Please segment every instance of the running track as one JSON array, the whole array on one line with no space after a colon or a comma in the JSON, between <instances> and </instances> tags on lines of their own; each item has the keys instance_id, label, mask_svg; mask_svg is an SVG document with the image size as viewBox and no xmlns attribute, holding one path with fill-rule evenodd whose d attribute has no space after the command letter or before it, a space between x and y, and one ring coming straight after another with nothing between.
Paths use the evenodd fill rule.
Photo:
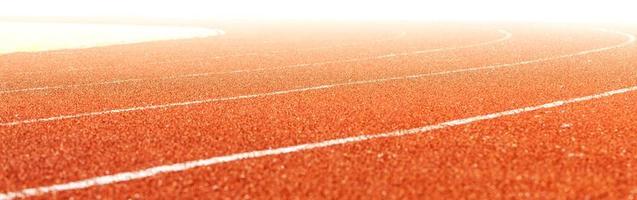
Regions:
<instances>
[{"instance_id":1,"label":"running track","mask_svg":"<svg viewBox=\"0 0 637 200\"><path fill-rule=\"evenodd\" d=\"M158 42L97 48L0 56L0 183L0 199L25 198L266 198L276 196L287 198L494 198L588 198L633 199L637 197L637 105L637 48L635 44L637 29L629 27L590 27L534 25L440 25L432 24L368 25L359 27L323 25L315 28L276 26L260 35L246 28L229 29L226 37ZM213 59L218 56L249 54Z\"/></svg>"}]
</instances>

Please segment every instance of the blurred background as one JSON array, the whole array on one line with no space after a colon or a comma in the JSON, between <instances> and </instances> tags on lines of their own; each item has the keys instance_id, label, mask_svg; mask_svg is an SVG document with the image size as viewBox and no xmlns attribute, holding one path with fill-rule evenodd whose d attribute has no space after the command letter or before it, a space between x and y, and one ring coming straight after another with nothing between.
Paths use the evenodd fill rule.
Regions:
<instances>
[{"instance_id":1,"label":"blurred background","mask_svg":"<svg viewBox=\"0 0 637 200\"><path fill-rule=\"evenodd\" d=\"M313 1L291 0L234 0L220 1L198 0L112 0L108 1L96 0L6 0L0 7L0 17L24 19L48 19L65 20L65 18L100 20L122 18L144 20L282 20L408 20L447 21L451 20L466 21L531 21L554 22L601 22L632 23L637 22L636 1L628 0L585 1L579 0L527 0L523 1L509 0L452 0L430 1L388 0L327 0Z\"/></svg>"}]
</instances>

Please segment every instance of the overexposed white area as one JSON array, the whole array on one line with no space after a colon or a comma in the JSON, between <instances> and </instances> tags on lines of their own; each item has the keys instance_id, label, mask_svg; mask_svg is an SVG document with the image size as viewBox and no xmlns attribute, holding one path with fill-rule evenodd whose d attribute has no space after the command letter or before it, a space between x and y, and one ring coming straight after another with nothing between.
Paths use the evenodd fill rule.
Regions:
<instances>
[{"instance_id":1,"label":"overexposed white area","mask_svg":"<svg viewBox=\"0 0 637 200\"><path fill-rule=\"evenodd\" d=\"M0 7L0 15L9 16L103 16L196 19L327 19L357 20L361 19L384 20L464 20L547 21L570 22L637 22L637 0L476 0L321 0L166 0L55 0L5 0Z\"/></svg>"},{"instance_id":2,"label":"overexposed white area","mask_svg":"<svg viewBox=\"0 0 637 200\"><path fill-rule=\"evenodd\" d=\"M146 26L122 25L88 24L48 23L26 23L0 22L0 53L21 52L26 52L89 47L142 42L159 40L176 39L213 36L224 33L218 30L202 28L182 27Z\"/></svg>"}]
</instances>

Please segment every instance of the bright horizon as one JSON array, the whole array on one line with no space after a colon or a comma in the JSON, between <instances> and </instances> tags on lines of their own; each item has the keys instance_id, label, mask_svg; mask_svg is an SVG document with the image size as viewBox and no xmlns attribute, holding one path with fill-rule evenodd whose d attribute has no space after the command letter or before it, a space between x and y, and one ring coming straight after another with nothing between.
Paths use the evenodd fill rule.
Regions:
<instances>
[{"instance_id":1,"label":"bright horizon","mask_svg":"<svg viewBox=\"0 0 637 200\"><path fill-rule=\"evenodd\" d=\"M245 0L224 1L186 0L177 1L169 0L158 1L148 0L127 1L123 0L100 1L96 0L60 0L56 1L34 0L22 0L20 1L4 2L0 10L1 16L14 16L37 17L49 16L60 17L135 17L173 19L229 19L270 20L274 19L349 20L458 20L475 21L496 20L505 21L534 21L557 22L600 22L637 23L637 12L632 11L637 7L637 2L629 0L587 1L555 1L547 0L525 1L490 0L482 1L460 0L451 0L431 2L400 0L362 0L344 1L334 0L312 1L278 0L269 1Z\"/></svg>"},{"instance_id":2,"label":"bright horizon","mask_svg":"<svg viewBox=\"0 0 637 200\"><path fill-rule=\"evenodd\" d=\"M18 23L4 22L0 21L0 41L3 45L0 48L0 54L19 52L30 52L52 50L84 48L120 44L124 44L162 40L218 36L224 33L220 30L204 28L186 27L143 26L123 25L107 25L101 24L97 25L85 24L40 23Z\"/></svg>"}]
</instances>

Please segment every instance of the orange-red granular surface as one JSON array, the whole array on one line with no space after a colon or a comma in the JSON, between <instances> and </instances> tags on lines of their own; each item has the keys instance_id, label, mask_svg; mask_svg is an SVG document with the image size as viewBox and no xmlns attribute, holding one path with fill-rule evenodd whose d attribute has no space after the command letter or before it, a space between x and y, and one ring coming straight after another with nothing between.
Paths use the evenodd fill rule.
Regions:
<instances>
[{"instance_id":1,"label":"orange-red granular surface","mask_svg":"<svg viewBox=\"0 0 637 200\"><path fill-rule=\"evenodd\" d=\"M231 154L411 128L599 93L637 85L637 45L633 44L621 48L525 65L334 88L278 95L48 121L0 127L0 194L131 171ZM357 25L310 24L224 27L228 35L201 39L165 41L84 49L0 55L0 90L92 83L120 79L148 79L139 82L0 94L0 123L109 110L256 94L337 83L405 76L524 61L568 54L615 45L626 41L623 36L582 26L563 26L532 24L454 24L381 23ZM33 198L121 199L128 198L283 199L537 199L637 199L637 92L608 97L406 136L373 140L211 165L121 182L85 188L38 194ZM373 56L466 45L497 39L499 28L510 32L513 37L503 42L468 48L353 62L174 79L158 78L186 74L245 70ZM606 27L631 34L637 34L635 27Z\"/></svg>"}]
</instances>

